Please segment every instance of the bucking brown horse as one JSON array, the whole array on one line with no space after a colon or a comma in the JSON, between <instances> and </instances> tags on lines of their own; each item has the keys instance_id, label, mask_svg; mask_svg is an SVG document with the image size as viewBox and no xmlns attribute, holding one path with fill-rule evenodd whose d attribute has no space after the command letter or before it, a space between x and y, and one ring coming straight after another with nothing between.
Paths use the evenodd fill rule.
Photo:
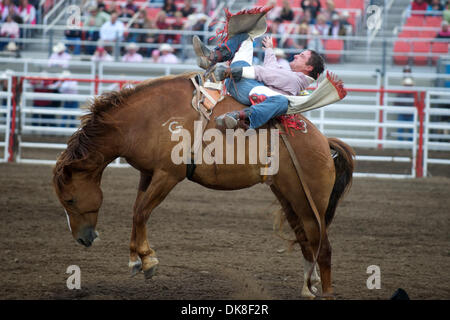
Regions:
<instances>
[{"instance_id":1,"label":"bucking brown horse","mask_svg":"<svg viewBox=\"0 0 450 320\"><path fill-rule=\"evenodd\" d=\"M152 276L158 263L155 252L149 245L147 238L146 223L151 213L178 183L186 178L188 163L175 164L171 153L178 142L171 139L171 134L181 128L186 129L194 136L194 123L200 115L191 106L194 88L190 73L145 81L134 87L106 93L95 98L90 107L90 113L82 117L81 127L69 138L67 149L61 153L54 169L53 183L57 195L66 212L71 233L80 244L90 246L96 237L97 216L102 203L101 178L105 167L118 157L123 157L133 167L140 171L140 180L136 199L133 210L133 223L131 235L129 266L134 274L142 270L147 278ZM310 278L316 285L322 281L322 296L332 296L331 265L331 248L326 231L333 217L339 200L351 184L353 169L353 149L336 138L327 139L311 122L302 117L307 130L295 132L290 141L304 173L304 182L300 180L284 143L279 144L279 171L270 178L270 188L277 197L301 247L305 262L305 272L317 262L320 272L320 278L315 269ZM190 179L206 187L219 190L233 190L247 188L267 180L260 172L268 164L208 164L204 162L197 164ZM215 115L243 108L236 100L228 96L213 109ZM307 185L320 217L318 221L305 194L302 184ZM303 285L302 296L314 297L308 286ZM214 121L210 121L205 129L214 128ZM324 227L321 233L318 222ZM330 148L335 151L334 160Z\"/></svg>"}]
</instances>

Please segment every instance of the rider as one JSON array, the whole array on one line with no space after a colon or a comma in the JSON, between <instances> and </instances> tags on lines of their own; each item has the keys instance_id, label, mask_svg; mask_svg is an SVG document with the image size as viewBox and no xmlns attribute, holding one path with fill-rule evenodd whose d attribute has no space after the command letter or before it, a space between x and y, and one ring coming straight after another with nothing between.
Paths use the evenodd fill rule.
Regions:
<instances>
[{"instance_id":1,"label":"rider","mask_svg":"<svg viewBox=\"0 0 450 320\"><path fill-rule=\"evenodd\" d=\"M230 112L220 116L216 119L217 125L232 129L239 125L255 129L262 126L272 118L286 113L289 104L288 100L284 95L297 95L308 87L324 71L324 61L318 53L312 50L303 50L295 56L290 64L291 70L283 69L277 62L273 48L273 42L271 37L265 37L262 42L265 55L263 66L252 66L253 54L253 39L246 33L241 33L232 37L224 43L211 50L206 47L196 35L193 39L194 50L198 57L198 64L202 69L207 69L217 63L232 60L230 67L218 66L214 72L219 81L229 77L233 79L227 79L225 83L229 93L242 104L250 106L242 110Z\"/></svg>"}]
</instances>

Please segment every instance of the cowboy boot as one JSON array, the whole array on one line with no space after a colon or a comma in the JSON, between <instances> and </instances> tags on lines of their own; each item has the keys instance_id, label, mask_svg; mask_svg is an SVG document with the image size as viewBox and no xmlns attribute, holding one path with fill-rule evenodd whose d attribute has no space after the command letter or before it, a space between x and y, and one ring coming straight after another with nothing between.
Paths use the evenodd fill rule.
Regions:
<instances>
[{"instance_id":1,"label":"cowboy boot","mask_svg":"<svg viewBox=\"0 0 450 320\"><path fill-rule=\"evenodd\" d=\"M237 67L235 66L231 67L227 67L222 65L218 65L220 66L217 66L214 72L214 75L217 81L221 81L227 78L231 78L235 80L236 81L240 81L242 77L243 69L242 67Z\"/></svg>"},{"instance_id":2,"label":"cowboy boot","mask_svg":"<svg viewBox=\"0 0 450 320\"><path fill-rule=\"evenodd\" d=\"M209 68L219 62L227 61L231 56L231 52L225 47L217 47L213 50L208 49L203 43L198 36L194 35L193 38L193 45L194 51L197 56L197 62L198 66L205 70Z\"/></svg>"},{"instance_id":3,"label":"cowboy boot","mask_svg":"<svg viewBox=\"0 0 450 320\"><path fill-rule=\"evenodd\" d=\"M216 118L216 126L221 129L234 129L237 127L245 129L249 129L249 117L251 113L251 108L246 107L242 110L235 111L224 114Z\"/></svg>"}]
</instances>

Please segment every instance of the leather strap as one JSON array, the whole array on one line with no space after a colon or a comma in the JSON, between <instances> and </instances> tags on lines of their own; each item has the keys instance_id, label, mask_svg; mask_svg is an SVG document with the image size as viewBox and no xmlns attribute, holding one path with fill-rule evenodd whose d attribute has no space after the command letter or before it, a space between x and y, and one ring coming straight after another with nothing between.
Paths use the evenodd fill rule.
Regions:
<instances>
[{"instance_id":1,"label":"leather strap","mask_svg":"<svg viewBox=\"0 0 450 320\"><path fill-rule=\"evenodd\" d=\"M311 276L317 263L317 260L320 252L322 241L322 226L319 213L312 197L311 192L306 182L303 171L298 161L294 151L286 135L287 134L282 134L282 127L280 123L276 123L275 125L279 131L285 145L288 151L301 183L307 199L313 212L317 222L319 229L319 233L320 235L318 248L316 254L315 254L313 263L308 273L308 280L307 284L310 291L315 295L311 288Z\"/></svg>"},{"instance_id":2,"label":"leather strap","mask_svg":"<svg viewBox=\"0 0 450 320\"><path fill-rule=\"evenodd\" d=\"M199 113L199 117L198 121L201 121L202 125L201 132L202 136L205 129L210 119L210 115L212 114L212 109L210 111L205 108L202 103L202 92L205 97L205 91L203 87L198 84L194 76L189 79L194 83L196 98L195 96L192 103L192 107ZM198 152L200 148L204 143L203 139L199 139L201 141L195 140L194 144L191 150L190 164L187 164L186 173L186 177L191 181L196 168L195 160L195 156Z\"/></svg>"}]
</instances>

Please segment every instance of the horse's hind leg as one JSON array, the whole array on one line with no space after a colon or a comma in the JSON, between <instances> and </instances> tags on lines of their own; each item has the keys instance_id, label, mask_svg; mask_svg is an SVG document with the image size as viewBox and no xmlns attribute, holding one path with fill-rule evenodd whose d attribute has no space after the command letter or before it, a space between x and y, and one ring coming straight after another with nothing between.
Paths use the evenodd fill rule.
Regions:
<instances>
[{"instance_id":1,"label":"horse's hind leg","mask_svg":"<svg viewBox=\"0 0 450 320\"><path fill-rule=\"evenodd\" d=\"M173 188L179 181L179 180L162 170L154 172L149 185L147 189L140 194L139 193L134 207L133 226L132 237L130 249L131 254L136 251L142 262L142 269L144 272L146 278L151 278L156 270L156 266L159 262L157 258L154 250L150 248L147 238L146 224L151 213L164 199ZM135 255L132 258L137 259ZM133 236L135 240L133 242Z\"/></svg>"},{"instance_id":2,"label":"horse's hind leg","mask_svg":"<svg viewBox=\"0 0 450 320\"><path fill-rule=\"evenodd\" d=\"M321 249L318 258L318 265L319 265L322 282L322 296L325 298L334 299L333 290L331 284L331 255L332 251L326 231L325 230L322 242Z\"/></svg>"},{"instance_id":3,"label":"horse's hind leg","mask_svg":"<svg viewBox=\"0 0 450 320\"><path fill-rule=\"evenodd\" d=\"M285 170L281 170L274 180L274 186L288 202L295 213L300 219L309 246L314 256L319 248L320 238L319 228L314 214L303 190L299 185L298 179L292 179L293 166L290 168L285 166ZM326 233L325 219L324 216L327 208L330 195L333 188L334 176L324 170L314 178L308 181L315 181L309 185L310 191L314 198L315 204L320 215L322 230L322 244L317 261L319 266L321 276L322 288L322 295L331 297L333 291L331 281L331 250ZM314 261L314 258L308 261Z\"/></svg>"},{"instance_id":4,"label":"horse's hind leg","mask_svg":"<svg viewBox=\"0 0 450 320\"><path fill-rule=\"evenodd\" d=\"M289 224L294 231L297 241L301 248L304 260L304 280L303 287L301 292L301 296L305 298L315 298L315 296L309 289L307 285L307 276L309 271L312 266L314 258L314 254L309 244L305 234L301 220L298 216L294 211L289 203L276 188L272 184L271 189L278 199L282 207ZM313 290L317 293L317 289L321 284L321 280L317 272L317 264L313 271L311 278L311 286Z\"/></svg>"}]
</instances>

